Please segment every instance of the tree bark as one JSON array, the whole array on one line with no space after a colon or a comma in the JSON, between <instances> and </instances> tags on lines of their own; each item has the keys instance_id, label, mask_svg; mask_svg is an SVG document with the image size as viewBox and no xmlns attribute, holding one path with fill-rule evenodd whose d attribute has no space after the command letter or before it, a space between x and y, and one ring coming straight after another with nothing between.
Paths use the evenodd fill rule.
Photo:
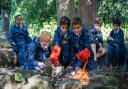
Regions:
<instances>
[{"instance_id":1,"label":"tree bark","mask_svg":"<svg viewBox=\"0 0 128 89\"><path fill-rule=\"evenodd\" d=\"M57 21L59 25L59 20L61 16L65 16L64 15L69 17L71 20L73 17L77 17L76 16L81 18L83 24L86 24L88 30L91 28L95 18L96 18L96 11L97 13L96 4L96 0L56 0L57 14ZM77 5L76 3L77 1Z\"/></svg>"},{"instance_id":2,"label":"tree bark","mask_svg":"<svg viewBox=\"0 0 128 89\"><path fill-rule=\"evenodd\" d=\"M3 32L5 33L6 37L8 36L9 32L9 11L10 10L6 9L1 8L1 12L2 20Z\"/></svg>"},{"instance_id":3,"label":"tree bark","mask_svg":"<svg viewBox=\"0 0 128 89\"><path fill-rule=\"evenodd\" d=\"M79 4L80 2L79 6L77 14L78 14L78 15L81 19L84 25L84 23L85 23L87 27L88 30L91 28L96 17L96 0L80 0Z\"/></svg>"},{"instance_id":4,"label":"tree bark","mask_svg":"<svg viewBox=\"0 0 128 89\"><path fill-rule=\"evenodd\" d=\"M59 21L62 16L66 16L70 18L71 20L75 15L76 17L75 6L75 0L56 0L57 14L57 22L59 26Z\"/></svg>"}]
</instances>

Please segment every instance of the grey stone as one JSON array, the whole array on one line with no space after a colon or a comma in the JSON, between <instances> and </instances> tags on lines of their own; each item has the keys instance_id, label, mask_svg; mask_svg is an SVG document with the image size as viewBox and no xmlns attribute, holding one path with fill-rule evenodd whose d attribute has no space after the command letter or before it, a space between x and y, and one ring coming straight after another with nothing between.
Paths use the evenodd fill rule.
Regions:
<instances>
[{"instance_id":1,"label":"grey stone","mask_svg":"<svg viewBox=\"0 0 128 89\"><path fill-rule=\"evenodd\" d=\"M73 79L68 78L66 79L60 80L58 83L58 87L55 89L82 89L82 85L81 85L80 81Z\"/></svg>"},{"instance_id":2,"label":"grey stone","mask_svg":"<svg viewBox=\"0 0 128 89\"><path fill-rule=\"evenodd\" d=\"M6 68L13 67L14 68L16 66L17 62L17 58L16 54L11 50L13 49L0 49L0 67L8 67Z\"/></svg>"},{"instance_id":3,"label":"grey stone","mask_svg":"<svg viewBox=\"0 0 128 89\"><path fill-rule=\"evenodd\" d=\"M57 76L62 75L63 71L64 71L64 67L62 66L60 66L56 67L52 66L52 76L55 76L53 77Z\"/></svg>"},{"instance_id":4,"label":"grey stone","mask_svg":"<svg viewBox=\"0 0 128 89\"><path fill-rule=\"evenodd\" d=\"M50 84L50 79L48 77L44 77L39 75L36 75L28 79L28 82L29 80L28 84L24 85L23 88L24 89L53 89L51 85Z\"/></svg>"},{"instance_id":5,"label":"grey stone","mask_svg":"<svg viewBox=\"0 0 128 89\"><path fill-rule=\"evenodd\" d=\"M119 81L116 77L112 76L100 75L95 75L91 77L89 85L84 89L118 89Z\"/></svg>"}]
</instances>

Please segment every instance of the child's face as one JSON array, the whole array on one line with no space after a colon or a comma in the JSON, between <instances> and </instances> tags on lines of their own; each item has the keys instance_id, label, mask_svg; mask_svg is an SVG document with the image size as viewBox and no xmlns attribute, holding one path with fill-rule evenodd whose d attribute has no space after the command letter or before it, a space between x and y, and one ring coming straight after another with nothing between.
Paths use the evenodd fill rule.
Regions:
<instances>
[{"instance_id":1,"label":"child's face","mask_svg":"<svg viewBox=\"0 0 128 89\"><path fill-rule=\"evenodd\" d=\"M78 24L74 25L73 26L73 30L75 35L80 35L80 34L82 31L82 26Z\"/></svg>"},{"instance_id":2,"label":"child's face","mask_svg":"<svg viewBox=\"0 0 128 89\"><path fill-rule=\"evenodd\" d=\"M100 31L100 27L101 29L100 24L94 24L94 28L98 31Z\"/></svg>"},{"instance_id":3,"label":"child's face","mask_svg":"<svg viewBox=\"0 0 128 89\"><path fill-rule=\"evenodd\" d=\"M49 34L43 33L43 35L41 35L40 40L40 44L43 49L44 50L48 50L48 49L50 42L50 37L47 35Z\"/></svg>"},{"instance_id":4,"label":"child's face","mask_svg":"<svg viewBox=\"0 0 128 89\"><path fill-rule=\"evenodd\" d=\"M47 50L49 46L50 42L40 42L41 46L43 49L43 50Z\"/></svg>"},{"instance_id":5,"label":"child's face","mask_svg":"<svg viewBox=\"0 0 128 89\"><path fill-rule=\"evenodd\" d=\"M120 26L117 24L113 24L113 28L118 29Z\"/></svg>"},{"instance_id":6,"label":"child's face","mask_svg":"<svg viewBox=\"0 0 128 89\"><path fill-rule=\"evenodd\" d=\"M18 16L16 20L16 24L19 26L22 26L23 22L23 20L21 16Z\"/></svg>"},{"instance_id":7,"label":"child's face","mask_svg":"<svg viewBox=\"0 0 128 89\"><path fill-rule=\"evenodd\" d=\"M66 24L62 24L64 25L61 25L61 30L63 34L67 34L66 33L68 29L68 26Z\"/></svg>"}]
</instances>

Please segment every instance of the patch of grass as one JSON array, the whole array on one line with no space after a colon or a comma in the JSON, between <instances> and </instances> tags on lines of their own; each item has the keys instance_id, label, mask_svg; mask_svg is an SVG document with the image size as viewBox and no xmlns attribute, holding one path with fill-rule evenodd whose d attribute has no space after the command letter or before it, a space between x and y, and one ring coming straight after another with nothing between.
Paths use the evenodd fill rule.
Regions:
<instances>
[{"instance_id":1,"label":"patch of grass","mask_svg":"<svg viewBox=\"0 0 128 89\"><path fill-rule=\"evenodd\" d=\"M5 45L9 44L8 40L4 40L0 39L0 45Z\"/></svg>"}]
</instances>

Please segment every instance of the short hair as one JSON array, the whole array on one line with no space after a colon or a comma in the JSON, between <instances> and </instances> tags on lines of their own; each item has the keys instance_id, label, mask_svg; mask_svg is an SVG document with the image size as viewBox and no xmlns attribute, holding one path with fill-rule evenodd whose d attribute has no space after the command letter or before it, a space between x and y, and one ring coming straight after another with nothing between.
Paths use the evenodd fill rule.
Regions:
<instances>
[{"instance_id":1,"label":"short hair","mask_svg":"<svg viewBox=\"0 0 128 89\"><path fill-rule=\"evenodd\" d=\"M50 42L50 37L51 39L50 33L46 31L42 31L40 34L40 42L46 42L46 43Z\"/></svg>"},{"instance_id":2,"label":"short hair","mask_svg":"<svg viewBox=\"0 0 128 89\"><path fill-rule=\"evenodd\" d=\"M121 21L118 19L113 19L112 23L115 24L117 24L119 27L121 25Z\"/></svg>"},{"instance_id":3,"label":"short hair","mask_svg":"<svg viewBox=\"0 0 128 89\"><path fill-rule=\"evenodd\" d=\"M60 26L66 24L69 28L70 24L70 19L66 16L62 16L60 19Z\"/></svg>"},{"instance_id":4,"label":"short hair","mask_svg":"<svg viewBox=\"0 0 128 89\"><path fill-rule=\"evenodd\" d=\"M94 21L94 24L100 24L98 25L102 26L102 20L100 18L96 18Z\"/></svg>"},{"instance_id":5,"label":"short hair","mask_svg":"<svg viewBox=\"0 0 128 89\"><path fill-rule=\"evenodd\" d=\"M72 27L73 25L77 25L77 24L82 26L82 22L80 18L78 17L74 17L72 23Z\"/></svg>"},{"instance_id":6,"label":"short hair","mask_svg":"<svg viewBox=\"0 0 128 89\"><path fill-rule=\"evenodd\" d=\"M20 15L16 15L15 18L15 22L18 17L22 17L22 15L18 14Z\"/></svg>"}]
</instances>

